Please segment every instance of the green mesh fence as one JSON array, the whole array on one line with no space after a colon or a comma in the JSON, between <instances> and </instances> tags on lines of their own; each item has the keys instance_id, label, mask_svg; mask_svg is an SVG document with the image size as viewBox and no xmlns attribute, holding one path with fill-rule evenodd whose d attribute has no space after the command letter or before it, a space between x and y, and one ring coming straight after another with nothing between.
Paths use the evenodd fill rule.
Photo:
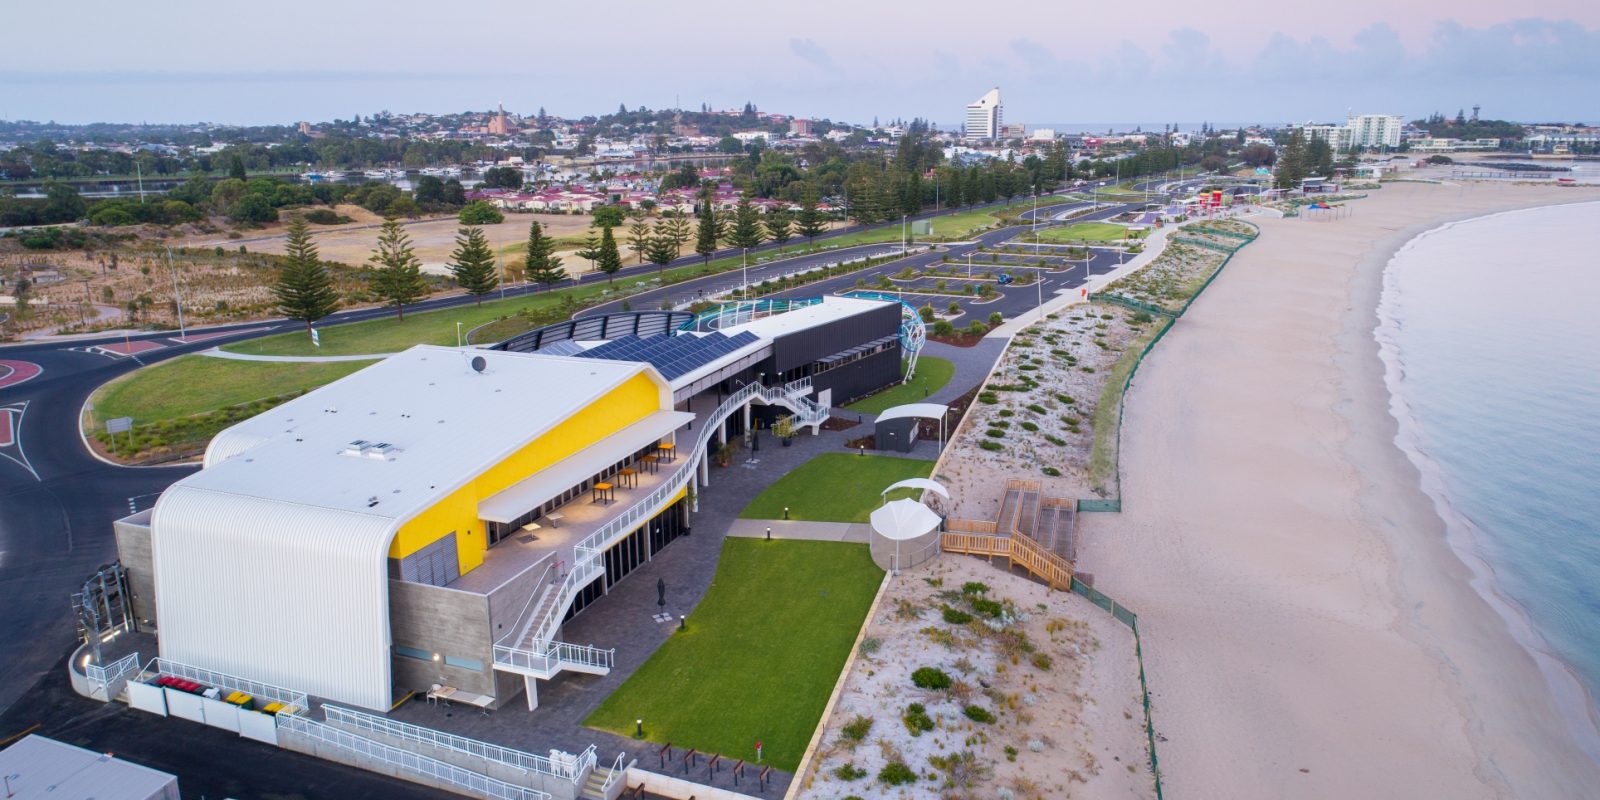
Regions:
<instances>
[{"instance_id":1,"label":"green mesh fence","mask_svg":"<svg viewBox=\"0 0 1600 800\"><path fill-rule=\"evenodd\" d=\"M1256 235L1236 232L1202 226L1198 227L1192 226L1188 230L1191 232L1227 238L1244 240L1246 242L1253 241Z\"/></svg>"},{"instance_id":2,"label":"green mesh fence","mask_svg":"<svg viewBox=\"0 0 1600 800\"><path fill-rule=\"evenodd\" d=\"M1163 800L1163 790L1152 720L1151 704L1142 653L1142 643L1137 622L1137 615L1126 607L1074 576L1070 590L1081 595L1097 606L1108 612L1118 621L1128 626L1134 634L1148 749L1149 764L1153 779L1157 800Z\"/></svg>"},{"instance_id":3,"label":"green mesh fence","mask_svg":"<svg viewBox=\"0 0 1600 800\"><path fill-rule=\"evenodd\" d=\"M1175 236L1170 239L1175 243L1200 247L1216 251L1230 254L1238 248L1222 244L1192 237Z\"/></svg>"},{"instance_id":4,"label":"green mesh fence","mask_svg":"<svg viewBox=\"0 0 1600 800\"><path fill-rule=\"evenodd\" d=\"M1144 310L1170 321L1159 329L1156 334L1141 350L1132 368L1124 379L1118 402L1122 403L1143 360L1175 323L1222 272L1236 252L1256 237L1252 236L1248 240L1233 250L1217 247L1213 248L1226 253L1226 257L1175 313L1146 303L1117 295L1094 294L1089 297L1091 301L1108 303L1138 310ZM1117 417L1116 450L1117 467L1112 470L1113 497L1077 500L1076 510L1080 512L1121 512L1120 489L1120 442L1122 422L1122 414L1120 408Z\"/></svg>"}]
</instances>

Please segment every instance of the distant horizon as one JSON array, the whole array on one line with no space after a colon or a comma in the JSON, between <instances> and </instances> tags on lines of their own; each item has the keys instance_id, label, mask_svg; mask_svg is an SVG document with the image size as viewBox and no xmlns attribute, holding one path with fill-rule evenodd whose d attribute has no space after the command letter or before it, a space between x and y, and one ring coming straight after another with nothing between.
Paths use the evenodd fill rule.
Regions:
<instances>
[{"instance_id":1,"label":"distant horizon","mask_svg":"<svg viewBox=\"0 0 1600 800\"><path fill-rule=\"evenodd\" d=\"M1009 119L1340 120L1346 112L1399 114L1409 119L1481 106L1487 119L1557 120L1592 95L1600 66L1600 5L1590 0L1548 0L1532 8L1475 2L1347 0L1332 17L1288 8L1270 0L1236 0L1223 20L1209 7L1171 0L1140 7L1136 26L1124 7L1026 2L982 25L962 24L972 11L950 0L931 0L910 13L895 5L816 0L778 26L776 13L732 0L705 0L691 16L668 4L634 4L603 18L585 7L554 5L532 9L509 0L486 0L444 17L464 27L430 30L417 24L432 8L362 0L333 3L286 0L269 14L244 14L200 0L162 0L160 13L136 13L106 0L86 0L73 8L71 66L63 66L61 44L45 36L19 37L0 53L0 118L86 124L96 120L208 120L236 126L343 118L378 110L509 106L526 112L542 106L561 116L605 113L623 96L630 106L735 108L748 101L785 114L856 122L894 118L961 119L964 105L999 85ZM55 30L62 12L48 5L20 4L6 18L14 30ZM595 47L550 48L548 36L575 34Z\"/></svg>"}]
</instances>

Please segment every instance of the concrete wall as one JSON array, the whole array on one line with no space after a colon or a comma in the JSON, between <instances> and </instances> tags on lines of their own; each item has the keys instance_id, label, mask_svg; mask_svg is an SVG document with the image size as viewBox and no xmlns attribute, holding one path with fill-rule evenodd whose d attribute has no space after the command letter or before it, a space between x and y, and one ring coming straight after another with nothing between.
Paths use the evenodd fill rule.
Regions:
<instances>
[{"instance_id":1,"label":"concrete wall","mask_svg":"<svg viewBox=\"0 0 1600 800\"><path fill-rule=\"evenodd\" d=\"M113 523L119 559L126 571L134 617L139 631L154 632L157 628L156 609L150 522L151 510L146 510Z\"/></svg>"},{"instance_id":2,"label":"concrete wall","mask_svg":"<svg viewBox=\"0 0 1600 800\"><path fill-rule=\"evenodd\" d=\"M440 661L424 661L396 654L393 658L393 688L398 693L406 691L426 692L432 684L439 683L470 692L494 696L501 702L504 698L496 692L488 596L423 584L392 580L388 583L392 644L440 654ZM483 665L481 670L471 670L446 664L441 658L445 655L477 661Z\"/></svg>"}]
</instances>

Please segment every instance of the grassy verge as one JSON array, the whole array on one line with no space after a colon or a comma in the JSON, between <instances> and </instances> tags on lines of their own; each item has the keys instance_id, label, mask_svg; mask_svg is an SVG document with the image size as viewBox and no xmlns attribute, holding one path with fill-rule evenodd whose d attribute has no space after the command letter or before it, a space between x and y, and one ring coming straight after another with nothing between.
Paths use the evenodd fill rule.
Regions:
<instances>
[{"instance_id":1,"label":"grassy verge","mask_svg":"<svg viewBox=\"0 0 1600 800\"><path fill-rule=\"evenodd\" d=\"M870 514L881 502L880 494L885 487L903 479L928 476L933 461L875 455L865 456L837 452L820 454L775 482L750 502L740 514L740 518L761 519L781 519L787 507L791 519L844 523L867 522Z\"/></svg>"},{"instance_id":2,"label":"grassy verge","mask_svg":"<svg viewBox=\"0 0 1600 800\"><path fill-rule=\"evenodd\" d=\"M1037 240L1048 243L1068 243L1084 241L1115 241L1127 238L1136 238L1138 234L1125 227L1109 223L1091 222L1084 222L1064 226L1041 229L1036 234Z\"/></svg>"},{"instance_id":3,"label":"grassy verge","mask_svg":"<svg viewBox=\"0 0 1600 800\"><path fill-rule=\"evenodd\" d=\"M953 376L955 368L953 363L945 359L930 357L919 357L917 364L917 373L909 383L899 384L847 406L851 410L876 414L894 406L922 401L928 396L946 386Z\"/></svg>"},{"instance_id":4,"label":"grassy verge","mask_svg":"<svg viewBox=\"0 0 1600 800\"><path fill-rule=\"evenodd\" d=\"M372 362L286 363L234 361L196 355L187 355L141 369L98 389L91 398L94 407L90 433L113 454L127 459L143 455L198 451L220 430L301 394L363 368ZM135 421L132 434L106 435L104 420L130 416Z\"/></svg>"},{"instance_id":5,"label":"grassy verge","mask_svg":"<svg viewBox=\"0 0 1600 800\"><path fill-rule=\"evenodd\" d=\"M755 762L754 743L763 742L763 762L790 772L796 769L868 611L883 574L862 545L830 542L730 539L725 542L713 584L687 622L687 629L676 633L584 721L586 725L626 736L635 735L635 720L642 719L645 739Z\"/></svg>"},{"instance_id":6,"label":"grassy verge","mask_svg":"<svg viewBox=\"0 0 1600 800\"><path fill-rule=\"evenodd\" d=\"M1103 385L1093 419L1094 440L1088 465L1090 484L1102 497L1117 497L1116 486L1120 421L1124 396L1131 376L1150 345L1163 334L1174 320L1164 317L1156 317L1147 331L1131 342L1111 371Z\"/></svg>"}]
</instances>

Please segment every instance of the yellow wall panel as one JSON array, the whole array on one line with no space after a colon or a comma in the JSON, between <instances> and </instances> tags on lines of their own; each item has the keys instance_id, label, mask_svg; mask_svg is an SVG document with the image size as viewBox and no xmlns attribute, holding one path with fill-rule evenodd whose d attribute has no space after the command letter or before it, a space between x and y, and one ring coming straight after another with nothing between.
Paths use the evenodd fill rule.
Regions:
<instances>
[{"instance_id":1,"label":"yellow wall panel","mask_svg":"<svg viewBox=\"0 0 1600 800\"><path fill-rule=\"evenodd\" d=\"M557 463L653 413L671 408L662 404L662 391L643 371L626 380L605 395L559 423L556 427L470 480L437 503L403 523L390 547L390 558L404 558L452 531L456 532L460 573L464 574L482 564L487 537L476 510L480 501L531 475ZM481 424L494 424L494 420L484 420Z\"/></svg>"}]
</instances>

